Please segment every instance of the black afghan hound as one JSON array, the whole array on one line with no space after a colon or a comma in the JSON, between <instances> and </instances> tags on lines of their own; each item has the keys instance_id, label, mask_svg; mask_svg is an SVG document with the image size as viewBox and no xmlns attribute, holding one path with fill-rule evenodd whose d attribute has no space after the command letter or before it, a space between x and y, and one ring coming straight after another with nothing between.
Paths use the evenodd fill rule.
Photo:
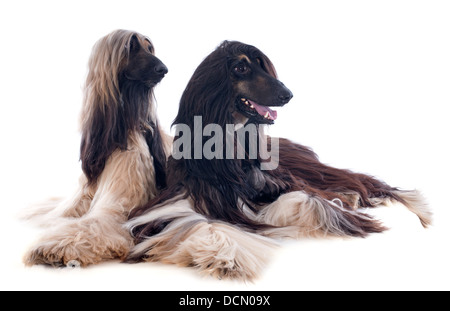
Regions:
<instances>
[{"instance_id":1,"label":"black afghan hound","mask_svg":"<svg viewBox=\"0 0 450 311\"><path fill-rule=\"evenodd\" d=\"M389 200L401 202L418 215L424 227L431 223L431 214L417 191L401 191L369 176L327 166L321 163L315 153L310 149L287 140L264 136L262 126L274 123L278 113L271 108L287 104L293 95L278 79L270 59L255 47L238 42L225 41L202 62L193 75L182 96L177 117L174 122L176 126L173 154L169 159L167 176L168 188L145 206L135 209L128 224L137 243L127 261L160 261L187 266L194 266L207 273L220 277L251 279L257 276L267 257L267 251L276 244L272 238L328 235L364 237L368 234L385 230L379 222L359 211L358 207L374 207Z\"/></svg>"}]
</instances>

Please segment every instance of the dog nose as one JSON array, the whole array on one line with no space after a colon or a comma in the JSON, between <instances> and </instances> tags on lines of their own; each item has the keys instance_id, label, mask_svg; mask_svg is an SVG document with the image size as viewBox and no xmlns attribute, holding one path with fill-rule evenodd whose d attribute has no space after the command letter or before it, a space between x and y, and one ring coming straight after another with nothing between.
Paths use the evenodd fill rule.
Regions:
<instances>
[{"instance_id":1,"label":"dog nose","mask_svg":"<svg viewBox=\"0 0 450 311\"><path fill-rule=\"evenodd\" d=\"M286 91L279 95L279 99L281 99L281 100L286 102L290 101L290 100L293 96L292 92L290 90L286 90Z\"/></svg>"},{"instance_id":2,"label":"dog nose","mask_svg":"<svg viewBox=\"0 0 450 311\"><path fill-rule=\"evenodd\" d=\"M158 63L160 64L156 65L154 69L156 73L161 74L167 74L168 72L168 68L162 63Z\"/></svg>"}]
</instances>

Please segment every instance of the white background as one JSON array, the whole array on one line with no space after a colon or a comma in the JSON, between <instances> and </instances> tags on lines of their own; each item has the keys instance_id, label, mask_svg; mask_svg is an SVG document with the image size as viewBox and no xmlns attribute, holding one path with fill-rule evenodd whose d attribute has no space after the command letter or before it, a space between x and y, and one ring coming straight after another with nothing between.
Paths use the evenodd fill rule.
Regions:
<instances>
[{"instance_id":1,"label":"white background","mask_svg":"<svg viewBox=\"0 0 450 311\"><path fill-rule=\"evenodd\" d=\"M449 212L449 149L450 59L450 9L448 1L281 1L127 1L2 1L0 5L0 105L1 146L0 289L175 290L413 290L450 289ZM257 46L273 61L281 79L295 95L288 105L278 110L278 119L269 134L287 137L314 148L324 163L374 175L395 186L407 189L419 188L425 194L435 215L435 224L431 229L423 230L415 216L399 205L370 211L390 227L390 231L363 239L304 240L285 242L259 280L248 284L199 276L195 270L156 263L131 265L112 262L83 269L72 270L41 267L25 268L21 261L24 252L38 235L30 226L17 220L16 214L27 205L51 196L68 195L75 189L80 172L78 120L88 57L95 41L117 28L135 30L150 37L156 48L156 53L169 68L169 73L156 90L160 120L167 131L176 113L180 96L195 68L222 40L238 40Z\"/></svg>"}]
</instances>

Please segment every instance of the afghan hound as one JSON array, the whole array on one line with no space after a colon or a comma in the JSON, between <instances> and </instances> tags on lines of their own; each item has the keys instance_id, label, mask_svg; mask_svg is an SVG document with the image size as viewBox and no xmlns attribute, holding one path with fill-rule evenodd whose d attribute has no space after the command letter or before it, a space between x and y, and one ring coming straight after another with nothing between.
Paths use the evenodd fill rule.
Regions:
<instances>
[{"instance_id":1,"label":"afghan hound","mask_svg":"<svg viewBox=\"0 0 450 311\"><path fill-rule=\"evenodd\" d=\"M161 81L168 71L166 67L154 54L154 47L148 38L136 32L124 30L116 30L99 40L93 47L88 66L88 73L84 89L84 98L81 116L81 146L80 155L83 173L79 182L79 188L72 198L61 202L50 202L31 212L28 218L38 218L42 216L45 222L52 227L24 256L25 265L45 264L53 266L84 266L105 260L125 257L133 243L133 239L123 225L126 221L129 213L134 207L142 205L157 195L160 189L166 186L165 166L171 142L160 128L157 120L153 92L154 86Z\"/></svg>"},{"instance_id":2,"label":"afghan hound","mask_svg":"<svg viewBox=\"0 0 450 311\"><path fill-rule=\"evenodd\" d=\"M346 236L363 237L370 233L381 232L386 229L381 223L357 209L361 207L374 207L390 200L401 202L419 217L424 227L431 223L431 214L418 191L402 191L372 177L323 165L311 149L287 140L265 136L263 128L277 120L277 112L272 108L286 105L293 96L290 90L278 80L275 69L268 57L255 47L238 42L223 41L196 69L181 98L178 114L173 123L176 127L172 156L168 160L167 189L147 204L132 211L128 225L137 243L127 258L128 262L147 261L159 261L197 268L203 272L221 278L240 278L248 281L258 276L277 240L285 237L296 238L304 236Z\"/></svg>"}]
</instances>

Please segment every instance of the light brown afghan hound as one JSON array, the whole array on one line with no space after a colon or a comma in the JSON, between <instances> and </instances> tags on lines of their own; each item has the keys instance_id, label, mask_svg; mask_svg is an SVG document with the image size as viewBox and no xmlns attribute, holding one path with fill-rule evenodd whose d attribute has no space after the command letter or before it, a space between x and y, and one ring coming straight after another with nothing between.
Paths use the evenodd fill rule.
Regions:
<instances>
[{"instance_id":1,"label":"light brown afghan hound","mask_svg":"<svg viewBox=\"0 0 450 311\"><path fill-rule=\"evenodd\" d=\"M81 125L82 135L80 155L83 171L77 192L69 200L49 202L30 212L27 218L34 219L41 219L41 224L52 226L45 234L27 253L24 258L25 265L45 264L56 266L84 266L102 261L126 256L133 242L129 233L123 226L132 208L142 205L154 197L166 184L165 168L167 155L170 151L170 141L160 128L158 124L153 94L153 87L161 81L168 71L166 67L154 54L154 47L148 38L136 32L124 30L116 30L98 41L94 46L90 58L87 78L84 90L84 99L81 116Z\"/></svg>"},{"instance_id":2,"label":"light brown afghan hound","mask_svg":"<svg viewBox=\"0 0 450 311\"><path fill-rule=\"evenodd\" d=\"M288 104L293 95L277 78L275 69L268 57L255 47L238 42L225 41L202 62L194 73L181 98L178 114L174 122L176 129L173 152L167 167L167 189L145 206L134 209L128 225L136 239L136 244L128 257L128 261L159 261L198 268L201 272L222 278L252 279L258 276L278 238L285 237L295 238L305 236L348 236L363 237L386 229L381 223L361 211L359 207L375 207L390 200L402 203L418 216L424 226L431 224L431 214L419 192L400 190L370 176L328 166L320 162L316 154L308 148L285 139L273 139L264 135L262 126L274 123L278 113L273 109ZM271 146L269 154L275 157L274 165L268 165L267 148L252 148L254 141ZM239 157L238 150L245 151Z\"/></svg>"}]
</instances>

